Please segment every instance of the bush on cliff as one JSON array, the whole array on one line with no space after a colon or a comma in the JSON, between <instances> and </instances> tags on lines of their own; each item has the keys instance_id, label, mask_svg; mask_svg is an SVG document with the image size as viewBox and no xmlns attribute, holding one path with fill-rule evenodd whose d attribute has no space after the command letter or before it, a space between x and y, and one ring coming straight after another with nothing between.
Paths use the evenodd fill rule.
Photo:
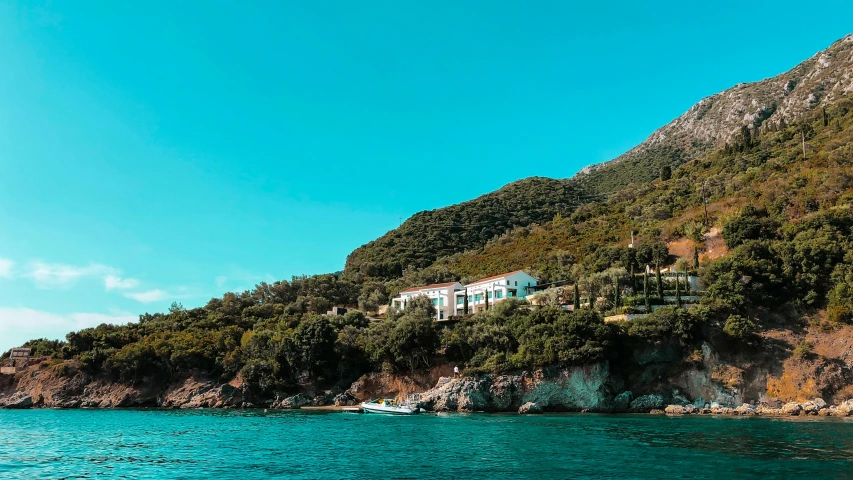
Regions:
<instances>
[{"instance_id":1,"label":"bush on cliff","mask_svg":"<svg viewBox=\"0 0 853 480\"><path fill-rule=\"evenodd\" d=\"M612 329L604 323L600 314L596 311L584 309L574 312L568 312L555 307L542 307L531 310L524 308L527 303L512 299L508 299L498 304L492 310L475 315L461 322L453 329L443 331L442 342L446 347L446 355L452 361L466 363L470 368L496 373L522 368L530 368L547 365L576 365L592 363L603 359L611 342Z\"/></svg>"}]
</instances>

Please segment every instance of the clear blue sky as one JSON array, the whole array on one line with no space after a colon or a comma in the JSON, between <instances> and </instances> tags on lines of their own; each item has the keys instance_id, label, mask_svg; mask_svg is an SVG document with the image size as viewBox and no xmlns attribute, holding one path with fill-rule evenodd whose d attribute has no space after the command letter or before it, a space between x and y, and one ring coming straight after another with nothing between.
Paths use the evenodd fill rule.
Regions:
<instances>
[{"instance_id":1,"label":"clear blue sky","mask_svg":"<svg viewBox=\"0 0 853 480\"><path fill-rule=\"evenodd\" d=\"M146 311L164 311L174 299L194 307L225 291L251 288L257 281L340 270L349 251L397 226L400 217L470 199L525 176L569 177L581 167L617 156L702 98L740 82L758 80L788 69L853 30L853 3L827 0L812 8L800 2L645 2L592 2L580 8L568 2L319 2L137 2L90 1L0 2L0 351L33 336L63 337L65 331L106 321L125 322Z\"/></svg>"}]
</instances>

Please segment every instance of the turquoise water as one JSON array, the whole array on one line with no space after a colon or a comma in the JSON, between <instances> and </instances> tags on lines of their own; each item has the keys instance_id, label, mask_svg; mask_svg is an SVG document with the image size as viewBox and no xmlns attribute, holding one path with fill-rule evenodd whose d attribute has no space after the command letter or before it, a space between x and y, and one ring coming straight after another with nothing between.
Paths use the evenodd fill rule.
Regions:
<instances>
[{"instance_id":1,"label":"turquoise water","mask_svg":"<svg viewBox=\"0 0 853 480\"><path fill-rule=\"evenodd\" d=\"M699 478L853 478L853 419L785 419L568 414L533 416L501 415L428 415L401 417L323 412L279 412L266 414L256 411L36 410L28 411L0 411L0 478L88 478L98 476L134 478L442 478Z\"/></svg>"}]
</instances>

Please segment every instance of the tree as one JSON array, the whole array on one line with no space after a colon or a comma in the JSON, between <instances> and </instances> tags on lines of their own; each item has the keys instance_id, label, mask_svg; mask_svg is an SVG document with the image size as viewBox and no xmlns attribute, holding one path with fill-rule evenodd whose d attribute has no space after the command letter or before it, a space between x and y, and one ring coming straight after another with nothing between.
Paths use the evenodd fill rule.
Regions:
<instances>
[{"instance_id":1,"label":"tree","mask_svg":"<svg viewBox=\"0 0 853 480\"><path fill-rule=\"evenodd\" d=\"M337 336L329 321L324 316L313 316L299 324L288 344L288 359L292 365L302 371L315 376L323 374L326 368L335 365L335 344Z\"/></svg>"},{"instance_id":2,"label":"tree","mask_svg":"<svg viewBox=\"0 0 853 480\"><path fill-rule=\"evenodd\" d=\"M684 289L686 293L690 290L689 283L689 268L687 260L683 258L679 258L675 264L675 269L676 273L680 272L684 273L685 282ZM676 281L678 284L678 275Z\"/></svg>"},{"instance_id":3,"label":"tree","mask_svg":"<svg viewBox=\"0 0 853 480\"><path fill-rule=\"evenodd\" d=\"M661 273L660 266L657 262L656 264L656 279L657 293L660 300L663 301L664 297L664 291Z\"/></svg>"},{"instance_id":4,"label":"tree","mask_svg":"<svg viewBox=\"0 0 853 480\"><path fill-rule=\"evenodd\" d=\"M699 260L699 251L698 246L694 246L693 253L693 265L696 270L700 267Z\"/></svg>"},{"instance_id":5,"label":"tree","mask_svg":"<svg viewBox=\"0 0 853 480\"><path fill-rule=\"evenodd\" d=\"M649 295L649 281L648 268L644 272L644 281L643 285L644 291L644 296L646 311L647 313L651 312L650 300Z\"/></svg>"},{"instance_id":6,"label":"tree","mask_svg":"<svg viewBox=\"0 0 853 480\"><path fill-rule=\"evenodd\" d=\"M614 307L619 308L621 302L620 293L621 295L618 277L614 276L613 278L614 298Z\"/></svg>"},{"instance_id":7,"label":"tree","mask_svg":"<svg viewBox=\"0 0 853 480\"><path fill-rule=\"evenodd\" d=\"M777 224L774 220L770 218L766 210L761 209L757 209L751 206L746 206L737 217L729 221L724 225L721 233L725 241L728 248L732 249L742 244L748 240L752 240L771 239L776 237Z\"/></svg>"},{"instance_id":8,"label":"tree","mask_svg":"<svg viewBox=\"0 0 853 480\"><path fill-rule=\"evenodd\" d=\"M680 274L676 269L675 275L676 273L676 280L675 284L676 288L675 295L676 306L679 308L682 308L680 284L679 278Z\"/></svg>"},{"instance_id":9,"label":"tree","mask_svg":"<svg viewBox=\"0 0 853 480\"><path fill-rule=\"evenodd\" d=\"M400 320L392 331L387 343L395 362L399 365L404 365L410 372L422 367L429 367L430 359L434 355L439 345L439 336L432 319L428 318L407 315Z\"/></svg>"},{"instance_id":10,"label":"tree","mask_svg":"<svg viewBox=\"0 0 853 480\"><path fill-rule=\"evenodd\" d=\"M741 127L741 138L743 146L743 150L747 150L751 149L753 145L751 132L748 126L745 125Z\"/></svg>"},{"instance_id":11,"label":"tree","mask_svg":"<svg viewBox=\"0 0 853 480\"><path fill-rule=\"evenodd\" d=\"M466 287L463 300L463 311L464 315L468 315L469 313L469 308L468 291Z\"/></svg>"},{"instance_id":12,"label":"tree","mask_svg":"<svg viewBox=\"0 0 853 480\"><path fill-rule=\"evenodd\" d=\"M665 165L661 167L660 172L660 178L662 181L666 181L671 179L672 175L672 170L670 166L669 165Z\"/></svg>"},{"instance_id":13,"label":"tree","mask_svg":"<svg viewBox=\"0 0 853 480\"><path fill-rule=\"evenodd\" d=\"M753 344L757 342L758 338L757 334L759 330L758 324L752 319L738 315L730 315L726 321L723 330L724 333L737 340L742 341L748 344Z\"/></svg>"},{"instance_id":14,"label":"tree","mask_svg":"<svg viewBox=\"0 0 853 480\"><path fill-rule=\"evenodd\" d=\"M574 297L573 300L573 310L577 312L580 308L580 293L577 281L574 283L573 290Z\"/></svg>"}]
</instances>

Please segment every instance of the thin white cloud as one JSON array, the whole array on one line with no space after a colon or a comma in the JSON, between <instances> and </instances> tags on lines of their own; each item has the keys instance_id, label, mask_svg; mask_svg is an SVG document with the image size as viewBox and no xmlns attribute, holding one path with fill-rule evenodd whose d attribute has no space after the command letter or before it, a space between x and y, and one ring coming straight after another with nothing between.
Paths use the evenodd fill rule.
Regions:
<instances>
[{"instance_id":1,"label":"thin white cloud","mask_svg":"<svg viewBox=\"0 0 853 480\"><path fill-rule=\"evenodd\" d=\"M139 280L132 278L122 278L118 276L114 275L107 275L104 280L105 282L105 290L126 289L131 289L137 287L139 284Z\"/></svg>"},{"instance_id":2,"label":"thin white cloud","mask_svg":"<svg viewBox=\"0 0 853 480\"><path fill-rule=\"evenodd\" d=\"M31 279L37 287L46 289L57 288L69 288L74 285L82 278L98 277L115 274L117 270L111 267L99 264L91 263L88 266L82 267L64 264L50 264L42 262L33 262L25 276Z\"/></svg>"},{"instance_id":3,"label":"thin white cloud","mask_svg":"<svg viewBox=\"0 0 853 480\"><path fill-rule=\"evenodd\" d=\"M125 293L124 296L138 301L142 303L149 303L163 300L168 298L172 298L174 297L164 290L158 289L146 291L140 292L133 292Z\"/></svg>"},{"instance_id":4,"label":"thin white cloud","mask_svg":"<svg viewBox=\"0 0 853 480\"><path fill-rule=\"evenodd\" d=\"M0 258L0 278L13 278L13 267L15 262L9 259Z\"/></svg>"},{"instance_id":5,"label":"thin white cloud","mask_svg":"<svg viewBox=\"0 0 853 480\"><path fill-rule=\"evenodd\" d=\"M123 324L138 321L138 316L126 312L116 311L109 314L79 312L62 315L28 308L8 308L0 307L0 353L22 344L28 340L37 338L64 339L67 333L85 328L94 327L103 323L114 324Z\"/></svg>"},{"instance_id":6,"label":"thin white cloud","mask_svg":"<svg viewBox=\"0 0 853 480\"><path fill-rule=\"evenodd\" d=\"M218 288L222 288L225 284L228 279L226 276L222 275L215 277L215 283Z\"/></svg>"}]
</instances>

